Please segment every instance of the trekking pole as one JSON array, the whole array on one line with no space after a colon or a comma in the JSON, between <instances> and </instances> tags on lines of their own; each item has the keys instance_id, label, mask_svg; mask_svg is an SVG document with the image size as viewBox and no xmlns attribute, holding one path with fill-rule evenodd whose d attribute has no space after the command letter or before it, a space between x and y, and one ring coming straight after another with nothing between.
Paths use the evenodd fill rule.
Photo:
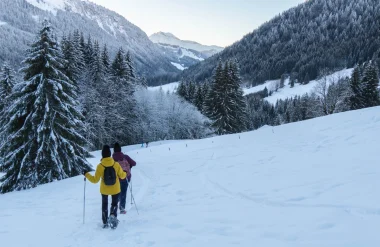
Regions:
<instances>
[{"instance_id":1,"label":"trekking pole","mask_svg":"<svg viewBox=\"0 0 380 247\"><path fill-rule=\"evenodd\" d=\"M130 187L131 195L132 195L132 180L130 182ZM133 204L132 197L132 196L131 197L131 206Z\"/></svg>"},{"instance_id":2,"label":"trekking pole","mask_svg":"<svg viewBox=\"0 0 380 247\"><path fill-rule=\"evenodd\" d=\"M85 224L85 199L86 185L86 176L84 179L84 194L83 209L83 224Z\"/></svg>"},{"instance_id":3,"label":"trekking pole","mask_svg":"<svg viewBox=\"0 0 380 247\"><path fill-rule=\"evenodd\" d=\"M138 214L139 216L139 214L136 203L134 197L132 193L132 188L130 187L131 196L131 200L133 200L136 210Z\"/></svg>"}]
</instances>

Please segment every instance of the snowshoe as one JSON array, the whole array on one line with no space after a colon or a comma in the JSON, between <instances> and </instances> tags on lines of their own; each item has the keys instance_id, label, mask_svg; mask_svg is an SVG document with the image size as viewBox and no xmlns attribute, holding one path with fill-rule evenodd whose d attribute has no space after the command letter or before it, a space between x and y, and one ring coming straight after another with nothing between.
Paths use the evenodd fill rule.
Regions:
<instances>
[{"instance_id":1,"label":"snowshoe","mask_svg":"<svg viewBox=\"0 0 380 247\"><path fill-rule=\"evenodd\" d=\"M120 209L120 214L126 214L128 212L124 209Z\"/></svg>"},{"instance_id":2,"label":"snowshoe","mask_svg":"<svg viewBox=\"0 0 380 247\"><path fill-rule=\"evenodd\" d=\"M109 220L110 221L108 221L111 228L112 229L116 229L118 225L119 221L114 215L110 215Z\"/></svg>"}]
</instances>

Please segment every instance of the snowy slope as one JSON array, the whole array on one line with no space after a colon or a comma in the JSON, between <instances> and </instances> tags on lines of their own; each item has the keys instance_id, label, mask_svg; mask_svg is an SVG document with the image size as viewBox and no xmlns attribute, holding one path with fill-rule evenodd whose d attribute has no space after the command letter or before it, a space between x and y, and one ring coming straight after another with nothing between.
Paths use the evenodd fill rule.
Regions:
<instances>
[{"instance_id":1,"label":"snowy slope","mask_svg":"<svg viewBox=\"0 0 380 247\"><path fill-rule=\"evenodd\" d=\"M187 41L181 40L172 34L170 33L159 32L154 34L149 37L151 41L157 44L162 50L166 54L172 56L172 64L177 68L181 70L186 69L191 66L200 62L219 52L224 49L222 47L214 46L210 46L202 45L196 42L192 41Z\"/></svg>"},{"instance_id":2,"label":"snowy slope","mask_svg":"<svg viewBox=\"0 0 380 247\"><path fill-rule=\"evenodd\" d=\"M186 69L187 68L183 67L184 66L178 63L171 62L171 64L177 68L177 69L182 70Z\"/></svg>"},{"instance_id":3,"label":"snowy slope","mask_svg":"<svg viewBox=\"0 0 380 247\"><path fill-rule=\"evenodd\" d=\"M174 82L172 83L167 84L160 86L152 87L148 87L148 90L157 91L155 90L160 90L161 87L164 92L168 92L172 93L175 92L178 87L179 83L180 82Z\"/></svg>"},{"instance_id":4,"label":"snowy slope","mask_svg":"<svg viewBox=\"0 0 380 247\"><path fill-rule=\"evenodd\" d=\"M327 117L275 127L268 127L244 134L223 136L204 140L184 141L153 146L148 148L131 147L127 153L139 163L133 170L133 192L139 212L129 203L130 199L128 192L128 214L119 216L120 224L117 230L101 229L101 199L98 185L86 184L86 222L82 224L84 180L82 176L42 186L31 190L0 195L0 236L2 245L9 246L101 247L106 246L158 246L162 247L195 246L215 246L315 247L334 247L338 246L377 247L380 242L380 200L378 196L380 169L378 151L378 141L380 137L380 107L331 115ZM91 160L94 166L99 162L99 152L95 152L96 158Z\"/></svg>"},{"instance_id":5,"label":"snowy slope","mask_svg":"<svg viewBox=\"0 0 380 247\"><path fill-rule=\"evenodd\" d=\"M265 89L265 87L270 91L274 93L270 96L265 98L268 101L273 104L275 104L277 100L282 99L290 98L296 96L301 96L307 93L311 93L316 86L319 80L315 80L311 81L306 85L296 84L292 89L289 84L288 78L285 82L285 88L280 89L276 92L273 92L275 88L275 85L279 83L280 80L274 80L268 81L261 85L249 88L244 88L244 93L245 95L253 93L258 92ZM343 69L345 70L338 71L328 76L327 75L327 80L328 84L332 82L336 82L340 79L347 77L351 77L353 69Z\"/></svg>"},{"instance_id":6,"label":"snowy slope","mask_svg":"<svg viewBox=\"0 0 380 247\"><path fill-rule=\"evenodd\" d=\"M155 43L157 43L173 45L181 47L188 49L195 50L201 52L214 52L214 54L223 50L224 49L223 47L215 46L211 46L203 45L193 41L181 40L172 34L171 33L163 32L157 32L159 33L155 33L148 37Z\"/></svg>"}]
</instances>

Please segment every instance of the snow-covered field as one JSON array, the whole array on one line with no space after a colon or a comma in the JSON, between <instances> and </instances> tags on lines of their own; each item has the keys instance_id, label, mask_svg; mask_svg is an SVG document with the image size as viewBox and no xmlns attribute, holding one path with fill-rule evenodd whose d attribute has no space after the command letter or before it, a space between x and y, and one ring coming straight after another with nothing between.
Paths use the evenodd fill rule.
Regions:
<instances>
[{"instance_id":1,"label":"snow-covered field","mask_svg":"<svg viewBox=\"0 0 380 247\"><path fill-rule=\"evenodd\" d=\"M277 100L282 99L290 98L296 96L301 96L307 93L311 93L317 85L319 80L310 81L310 83L306 85L296 84L292 89L290 87L288 78L285 82L285 87L275 92L270 96L265 98L268 101L273 104L275 104ZM266 86L269 91L274 91L276 83L279 83L279 80L271 80L261 85L250 88L245 88L244 93L245 95L253 93L258 92L265 89ZM351 77L353 69L345 69L334 73L326 77L328 84L332 82L337 82L340 78Z\"/></svg>"},{"instance_id":2,"label":"snow-covered field","mask_svg":"<svg viewBox=\"0 0 380 247\"><path fill-rule=\"evenodd\" d=\"M170 93L175 92L178 87L179 83L180 82L175 82L167 84L161 86L149 87L147 88L150 90L155 91L160 89L161 87L162 89L165 93L169 91Z\"/></svg>"},{"instance_id":3,"label":"snow-covered field","mask_svg":"<svg viewBox=\"0 0 380 247\"><path fill-rule=\"evenodd\" d=\"M380 202L378 190L380 186L380 158L378 154L380 135L380 107L331 115L327 117L275 127L267 126L256 131L201 140L157 143L147 148L137 145L126 148L128 154L138 162L133 171L133 191L139 212L128 202L128 214L119 216L120 224L116 230L101 229L101 199L98 186L87 182L85 225L82 221L84 181L82 176L41 186L35 189L0 195L0 237L2 246L53 246L57 247L149 246L175 247L182 246L209 246L322 247L336 246L359 247L380 246ZM96 158L90 160L95 167L100 158L99 152L95 152Z\"/></svg>"},{"instance_id":4,"label":"snow-covered field","mask_svg":"<svg viewBox=\"0 0 380 247\"><path fill-rule=\"evenodd\" d=\"M171 64L177 68L178 69L182 71L183 70L187 68L183 67L184 66L178 63L171 62Z\"/></svg>"}]
</instances>

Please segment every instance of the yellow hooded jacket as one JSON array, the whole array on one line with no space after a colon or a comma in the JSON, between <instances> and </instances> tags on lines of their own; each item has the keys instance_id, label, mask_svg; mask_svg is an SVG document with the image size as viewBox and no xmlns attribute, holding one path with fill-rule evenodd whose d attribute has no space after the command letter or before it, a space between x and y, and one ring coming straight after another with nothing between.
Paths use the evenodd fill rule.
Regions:
<instances>
[{"instance_id":1,"label":"yellow hooded jacket","mask_svg":"<svg viewBox=\"0 0 380 247\"><path fill-rule=\"evenodd\" d=\"M113 166L115 170L117 177L121 178L122 179L126 178L127 174L127 173L123 171L119 163L114 161L114 159L110 157L107 157L102 159L100 164L98 165L96 169L95 176L93 176L89 173L84 174L88 180L93 183L98 183L101 177L100 193L104 195L115 195L121 192L119 179L116 179L116 183L114 185L110 186L105 185L104 180L104 167L109 167Z\"/></svg>"}]
</instances>

